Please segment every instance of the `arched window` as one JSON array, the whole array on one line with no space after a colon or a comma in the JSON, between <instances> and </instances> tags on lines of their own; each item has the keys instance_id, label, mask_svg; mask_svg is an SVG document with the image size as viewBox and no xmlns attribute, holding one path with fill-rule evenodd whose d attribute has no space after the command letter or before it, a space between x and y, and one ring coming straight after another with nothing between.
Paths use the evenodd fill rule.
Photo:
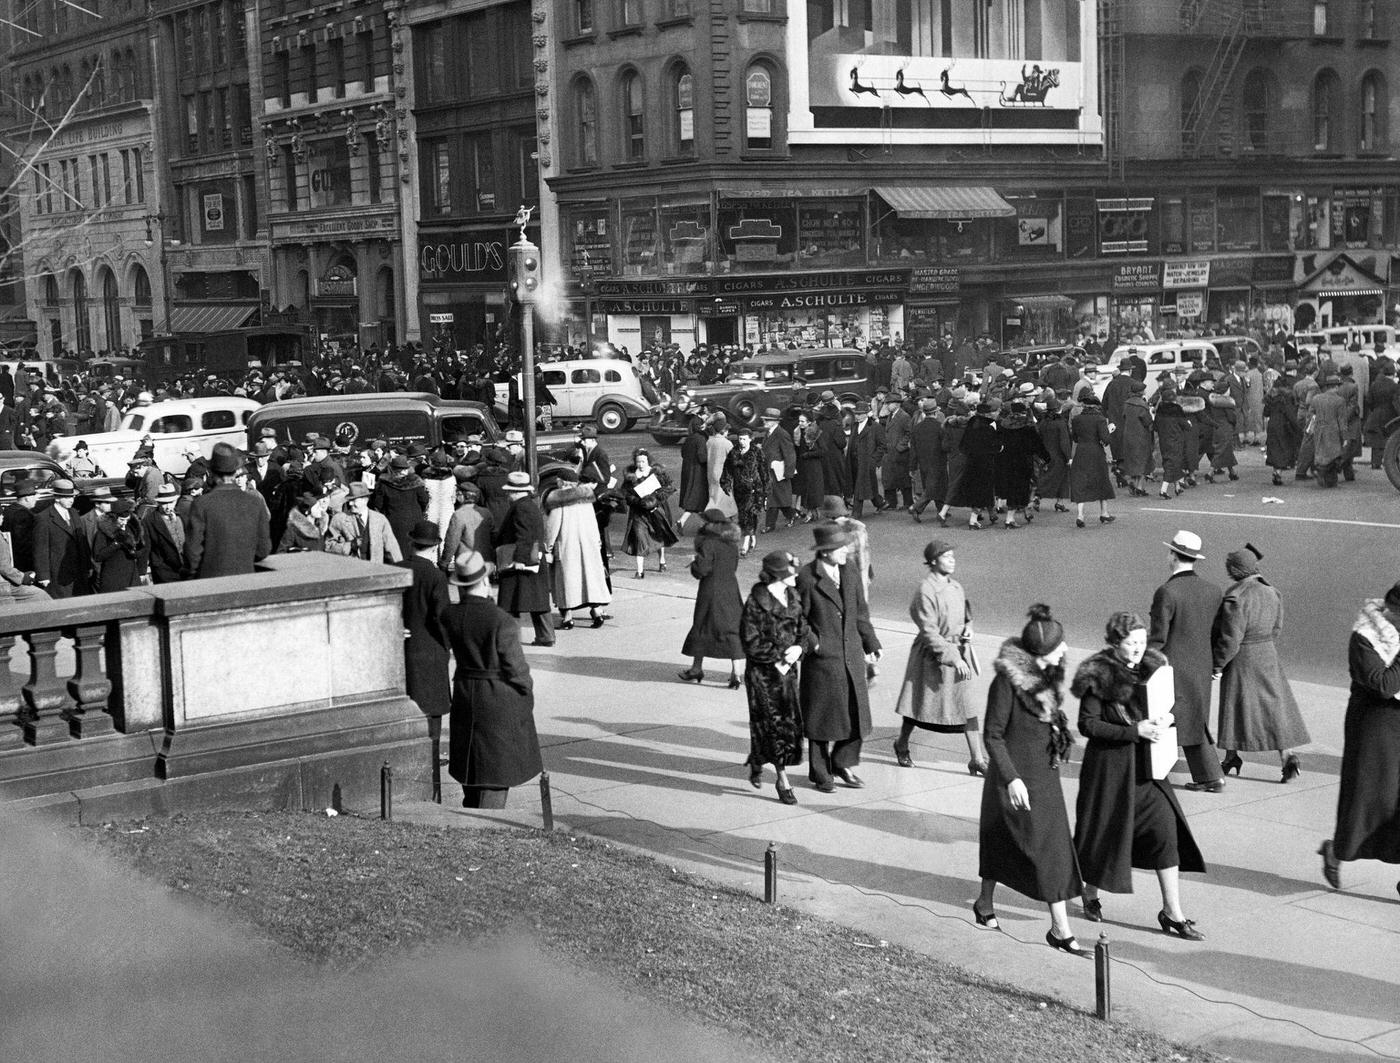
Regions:
<instances>
[{"instance_id":1,"label":"arched window","mask_svg":"<svg viewBox=\"0 0 1400 1063\"><path fill-rule=\"evenodd\" d=\"M81 110L90 110L93 105L93 98L89 86L92 71L88 61L84 59L80 62L78 91L83 94Z\"/></svg>"},{"instance_id":2,"label":"arched window","mask_svg":"<svg viewBox=\"0 0 1400 1063\"><path fill-rule=\"evenodd\" d=\"M59 286L56 277L51 273L45 275L43 281L43 291L44 305L48 307L56 307L60 305L60 297Z\"/></svg>"},{"instance_id":3,"label":"arched window","mask_svg":"<svg viewBox=\"0 0 1400 1063\"><path fill-rule=\"evenodd\" d=\"M138 264L132 267L133 303L135 307L149 309L152 305L152 291L149 277L144 267Z\"/></svg>"},{"instance_id":4,"label":"arched window","mask_svg":"<svg viewBox=\"0 0 1400 1063\"><path fill-rule=\"evenodd\" d=\"M56 34L63 34L67 32L69 21L69 14L68 9L69 5L62 0L54 0L53 8L54 18L54 28Z\"/></svg>"},{"instance_id":5,"label":"arched window","mask_svg":"<svg viewBox=\"0 0 1400 1063\"><path fill-rule=\"evenodd\" d=\"M142 94L144 87L141 83L141 67L137 62L134 48L127 48L125 55L128 83L128 92L127 99L133 100Z\"/></svg>"},{"instance_id":6,"label":"arched window","mask_svg":"<svg viewBox=\"0 0 1400 1063\"><path fill-rule=\"evenodd\" d=\"M52 67L49 73L44 99L45 105L43 110L46 116L53 116L63 113L64 107L61 98L62 88L60 74L57 67Z\"/></svg>"},{"instance_id":7,"label":"arched window","mask_svg":"<svg viewBox=\"0 0 1400 1063\"><path fill-rule=\"evenodd\" d=\"M1329 69L1320 72L1314 82L1312 107L1313 129L1313 147L1316 152L1329 152L1335 150L1335 125L1338 114L1335 97L1337 92L1338 79L1335 73Z\"/></svg>"},{"instance_id":8,"label":"arched window","mask_svg":"<svg viewBox=\"0 0 1400 1063\"><path fill-rule=\"evenodd\" d=\"M111 53L110 68L112 72L112 87L113 99L117 102L122 102L126 100L125 73L125 65L120 50L115 50Z\"/></svg>"},{"instance_id":9,"label":"arched window","mask_svg":"<svg viewBox=\"0 0 1400 1063\"><path fill-rule=\"evenodd\" d=\"M1360 93L1359 138L1358 151L1370 153L1383 150L1386 143L1385 117L1388 109L1387 94L1383 77L1379 72L1371 71L1362 78Z\"/></svg>"},{"instance_id":10,"label":"arched window","mask_svg":"<svg viewBox=\"0 0 1400 1063\"><path fill-rule=\"evenodd\" d=\"M120 305L116 278L110 269L104 269L102 279L102 310L104 326L104 346L110 352L114 352L121 347Z\"/></svg>"},{"instance_id":11,"label":"arched window","mask_svg":"<svg viewBox=\"0 0 1400 1063\"><path fill-rule=\"evenodd\" d=\"M75 346L78 351L91 350L92 342L86 281L81 272L75 269L71 272L72 294L75 329Z\"/></svg>"},{"instance_id":12,"label":"arched window","mask_svg":"<svg viewBox=\"0 0 1400 1063\"><path fill-rule=\"evenodd\" d=\"M106 65L100 53L95 59L93 65L91 96L94 107L102 107L108 102L106 76Z\"/></svg>"},{"instance_id":13,"label":"arched window","mask_svg":"<svg viewBox=\"0 0 1400 1063\"><path fill-rule=\"evenodd\" d=\"M597 119L596 96L593 84L586 78L580 78L574 85L574 104L575 164L581 167L596 166L598 161L597 144Z\"/></svg>"},{"instance_id":14,"label":"arched window","mask_svg":"<svg viewBox=\"0 0 1400 1063\"><path fill-rule=\"evenodd\" d=\"M65 112L77 99L71 66L65 64L61 69L60 78L61 87L60 92Z\"/></svg>"},{"instance_id":15,"label":"arched window","mask_svg":"<svg viewBox=\"0 0 1400 1063\"><path fill-rule=\"evenodd\" d=\"M745 146L751 150L766 150L774 147L773 117L774 113L773 86L774 81L771 70L764 64L755 64L747 70L743 84Z\"/></svg>"},{"instance_id":16,"label":"arched window","mask_svg":"<svg viewBox=\"0 0 1400 1063\"><path fill-rule=\"evenodd\" d=\"M1245 146L1249 151L1267 151L1271 142L1270 118L1273 108L1274 93L1268 72L1254 69L1245 79L1242 93Z\"/></svg>"},{"instance_id":17,"label":"arched window","mask_svg":"<svg viewBox=\"0 0 1400 1063\"><path fill-rule=\"evenodd\" d=\"M694 153L695 136L694 79L688 67L683 64L678 64L672 68L670 81L672 110L674 117L672 123L672 149L679 155L690 155Z\"/></svg>"},{"instance_id":18,"label":"arched window","mask_svg":"<svg viewBox=\"0 0 1400 1063\"><path fill-rule=\"evenodd\" d=\"M629 70L623 76L620 83L624 141L624 157L630 161L644 160L646 156L645 132L644 95L640 74L634 70Z\"/></svg>"}]
</instances>

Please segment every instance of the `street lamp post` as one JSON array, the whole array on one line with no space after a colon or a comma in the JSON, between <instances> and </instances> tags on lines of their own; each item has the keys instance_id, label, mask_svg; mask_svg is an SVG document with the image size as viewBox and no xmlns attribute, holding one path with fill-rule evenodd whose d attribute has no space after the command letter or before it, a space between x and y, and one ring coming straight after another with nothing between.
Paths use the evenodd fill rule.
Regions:
<instances>
[{"instance_id":1,"label":"street lamp post","mask_svg":"<svg viewBox=\"0 0 1400 1063\"><path fill-rule=\"evenodd\" d=\"M527 467L532 482L538 482L538 460L536 442L533 315L541 278L540 256L538 247L525 237L525 222L517 220L521 226L518 240L508 248L510 297L520 306L522 326L521 355L521 395L524 412L524 436ZM529 214L522 208L526 221Z\"/></svg>"}]
</instances>

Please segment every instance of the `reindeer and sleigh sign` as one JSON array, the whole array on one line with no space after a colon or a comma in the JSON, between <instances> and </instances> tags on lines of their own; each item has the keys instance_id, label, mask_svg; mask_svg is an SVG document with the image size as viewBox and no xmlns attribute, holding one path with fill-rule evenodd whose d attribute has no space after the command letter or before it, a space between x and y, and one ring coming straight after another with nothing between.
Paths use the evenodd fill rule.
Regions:
<instances>
[{"instance_id":1,"label":"reindeer and sleigh sign","mask_svg":"<svg viewBox=\"0 0 1400 1063\"><path fill-rule=\"evenodd\" d=\"M954 60L940 58L839 54L821 56L821 68L812 68L811 105L819 107L845 106L1077 110L1081 105L1081 63L1051 64L1002 60Z\"/></svg>"}]
</instances>

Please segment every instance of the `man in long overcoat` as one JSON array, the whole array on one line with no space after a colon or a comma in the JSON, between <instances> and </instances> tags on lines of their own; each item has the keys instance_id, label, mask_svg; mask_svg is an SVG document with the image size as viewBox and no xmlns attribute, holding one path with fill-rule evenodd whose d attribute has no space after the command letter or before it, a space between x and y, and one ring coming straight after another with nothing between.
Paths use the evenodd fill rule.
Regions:
<instances>
[{"instance_id":1,"label":"man in long overcoat","mask_svg":"<svg viewBox=\"0 0 1400 1063\"><path fill-rule=\"evenodd\" d=\"M52 486L54 498L51 506L36 515L33 530L33 558L37 584L42 587L54 598L67 598L91 593L91 557L89 547L73 508L76 492L74 484L68 480L56 480Z\"/></svg>"},{"instance_id":2,"label":"man in long overcoat","mask_svg":"<svg viewBox=\"0 0 1400 1063\"><path fill-rule=\"evenodd\" d=\"M851 480L852 515L859 520L862 516L865 501L871 501L877 511L883 507L878 479L878 474L886 449L884 429L870 417L870 404L862 401L856 404L854 411L856 420L848 441L846 453Z\"/></svg>"},{"instance_id":3,"label":"man in long overcoat","mask_svg":"<svg viewBox=\"0 0 1400 1063\"><path fill-rule=\"evenodd\" d=\"M850 535L833 522L814 528L816 558L798 572L797 590L816 648L802 659L800 685L805 730L809 743L809 778L821 792L834 792L834 775L854 789L865 785L852 769L859 763L862 741L871 728L865 655L879 656L882 647L872 627L859 573L850 562Z\"/></svg>"},{"instance_id":4,"label":"man in long overcoat","mask_svg":"<svg viewBox=\"0 0 1400 1063\"><path fill-rule=\"evenodd\" d=\"M770 472L769 486L763 531L770 532L775 530L779 510L786 516L788 527L794 523L797 515L794 507L792 485L797 465L796 449L791 435L781 424L782 413L776 408L767 408L762 415L764 434L761 445L764 461Z\"/></svg>"},{"instance_id":5,"label":"man in long overcoat","mask_svg":"<svg viewBox=\"0 0 1400 1063\"><path fill-rule=\"evenodd\" d=\"M917 502L908 509L917 521L925 509L932 503L936 511L940 509L948 488L948 468L943 436L943 421L938 412L936 397L927 394L919 399L920 411L911 431L910 472L919 476L919 497Z\"/></svg>"},{"instance_id":6,"label":"man in long overcoat","mask_svg":"<svg viewBox=\"0 0 1400 1063\"><path fill-rule=\"evenodd\" d=\"M906 510L913 506L911 471L911 454L913 421L912 414L915 408L912 401L905 399L894 409L885 428L886 448L881 471L882 485L886 508L894 509L902 502Z\"/></svg>"},{"instance_id":7,"label":"man in long overcoat","mask_svg":"<svg viewBox=\"0 0 1400 1063\"><path fill-rule=\"evenodd\" d=\"M1311 396L1308 402L1308 414L1312 424L1311 438L1314 444L1314 462L1319 482L1323 487L1335 487L1346 455L1349 413L1345 398L1339 393L1340 375L1332 374L1323 378L1321 389Z\"/></svg>"},{"instance_id":8,"label":"man in long overcoat","mask_svg":"<svg viewBox=\"0 0 1400 1063\"><path fill-rule=\"evenodd\" d=\"M1203 558L1200 536L1179 530L1168 546L1173 575L1154 594L1150 614L1149 648L1163 652L1173 668L1175 701L1173 712L1180 742L1193 779L1186 788L1213 793L1224 790L1223 774L1209 729L1213 665L1212 644L1213 625L1223 597L1220 588L1196 574L1195 563Z\"/></svg>"},{"instance_id":9,"label":"man in long overcoat","mask_svg":"<svg viewBox=\"0 0 1400 1063\"><path fill-rule=\"evenodd\" d=\"M216 444L210 463L211 471L216 480L214 487L194 501L189 511L189 532L185 544L186 570L192 579L253 573L255 564L271 552L269 511L261 495L241 489L235 480L242 467L242 459L235 449L225 444Z\"/></svg>"},{"instance_id":10,"label":"man in long overcoat","mask_svg":"<svg viewBox=\"0 0 1400 1063\"><path fill-rule=\"evenodd\" d=\"M520 785L541 772L543 766L533 714L534 705L532 677L522 650L518 624L491 600L486 562L473 551L455 564L451 582L459 587L462 601L442 612L442 627L456 662L451 705L448 773L464 787L463 807L504 808L509 787Z\"/></svg>"}]
</instances>

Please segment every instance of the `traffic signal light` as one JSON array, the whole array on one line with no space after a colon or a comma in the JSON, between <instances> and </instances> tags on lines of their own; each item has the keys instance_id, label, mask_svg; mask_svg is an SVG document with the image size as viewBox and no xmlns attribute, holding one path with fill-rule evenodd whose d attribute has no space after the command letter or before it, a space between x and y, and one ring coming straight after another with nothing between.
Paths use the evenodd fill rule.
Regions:
<instances>
[{"instance_id":1,"label":"traffic signal light","mask_svg":"<svg viewBox=\"0 0 1400 1063\"><path fill-rule=\"evenodd\" d=\"M509 247L509 295L515 301L521 303L532 303L537 296L541 282L541 263L539 249L532 243L522 238Z\"/></svg>"}]
</instances>

